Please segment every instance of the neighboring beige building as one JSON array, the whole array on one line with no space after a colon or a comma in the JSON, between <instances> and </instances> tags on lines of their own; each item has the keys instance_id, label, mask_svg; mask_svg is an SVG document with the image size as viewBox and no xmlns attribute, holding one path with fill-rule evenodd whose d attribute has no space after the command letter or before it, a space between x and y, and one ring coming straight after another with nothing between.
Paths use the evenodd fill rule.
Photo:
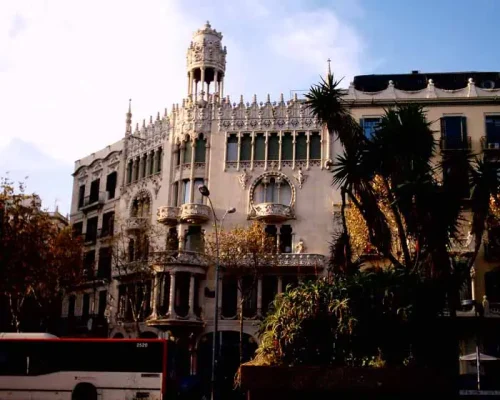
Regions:
<instances>
[{"instance_id":1,"label":"neighboring beige building","mask_svg":"<svg viewBox=\"0 0 500 400\"><path fill-rule=\"evenodd\" d=\"M195 33L187 51L186 94L178 93L183 102L132 129L132 110L127 113L124 136L118 142L77 161L75 165L71 221L76 230L86 236L86 264L94 270L94 284L67 298L62 316L83 317L83 332L87 327L87 319L94 315L108 318L109 326L105 334L111 337L129 337L137 334L127 313L126 290L132 290L133 282L118 276L112 268L105 238L118 229L117 223L124 224L131 234L145 221L165 225L168 232L165 263L154 266L156 273L147 302L147 318L140 323L142 335L158 336L165 333L185 340L193 355L199 343L210 343L205 335L214 330L214 272L196 254L203 235L212 232L214 221L207 200L200 195L199 186L207 185L218 219L234 206L236 212L225 216L225 230L257 218L267 225L266 231L275 236L281 253L278 265L260 275L252 297L245 305L245 333L256 342L254 321L262 315L275 294L304 277L324 274L332 234L338 229L337 206L340 202L339 194L332 185L332 175L327 167L340 149L338 142L325 130L300 99L259 99L255 96L249 100L224 98L224 82L226 74L226 49L222 44L222 35L207 24ZM414 101L426 105L443 152L466 146L492 156L500 153L500 104L498 100L500 81L499 74L433 74L433 78L418 73L403 75L357 77L346 92L346 98L352 102L352 112L369 134L385 108L399 102ZM221 291L219 331L238 332L240 327L236 317L239 296L234 281L223 281ZM495 266L482 252L476 266L474 285L476 299L484 295L484 275Z\"/></svg>"}]
</instances>

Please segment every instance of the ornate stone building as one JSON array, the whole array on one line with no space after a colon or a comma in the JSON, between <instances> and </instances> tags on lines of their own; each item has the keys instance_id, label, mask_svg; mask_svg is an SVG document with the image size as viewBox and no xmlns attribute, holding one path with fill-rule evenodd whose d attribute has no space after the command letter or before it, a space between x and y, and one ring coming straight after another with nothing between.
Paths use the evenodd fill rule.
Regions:
<instances>
[{"instance_id":1,"label":"ornate stone building","mask_svg":"<svg viewBox=\"0 0 500 400\"><path fill-rule=\"evenodd\" d=\"M300 280L324 274L331 235L337 228L334 215L341 198L331 184L332 178L329 168L339 149L338 143L314 117L300 98L280 99L232 99L223 95L226 73L226 49L222 44L222 35L208 24L195 33L187 51L187 89L181 103L133 127L131 106L127 113L124 135L119 141L76 162L75 166L71 220L76 232L85 236L86 250L85 261L89 271L89 284L69 296L64 305L63 317L80 321L72 325L72 332L93 332L112 337L132 337L138 335L126 298L135 289L134 278L120 275L112 265L108 238L123 228L133 237L135 231L147 223L165 227L165 240L150 258L156 275L148 287L139 329L141 336L169 336L183 340L190 353L189 373L197 371L196 356L209 350L201 350L214 328L214 271L199 253L204 235L213 231L214 221L209 205L198 189L207 185L218 218L225 216L225 227L243 226L255 219L264 222L268 233L274 236L280 253L278 265L259 274L251 299L245 302L245 331L250 344L256 341L256 320L264 314L274 295ZM427 107L429 119L433 121L441 152L470 147L493 158L500 154L500 106L498 102L500 80L498 73L442 74L413 74L357 77L345 92L353 113L369 135L383 113L383 108L398 102L419 102ZM223 278L221 284L219 330L228 335L239 330L236 314L240 303L236 282ZM487 245L476 266L473 290L477 299L484 295L484 275L495 266L487 257L500 253ZM138 251L132 239L129 246L130 262L134 262ZM500 295L494 284L495 297Z\"/></svg>"}]
</instances>

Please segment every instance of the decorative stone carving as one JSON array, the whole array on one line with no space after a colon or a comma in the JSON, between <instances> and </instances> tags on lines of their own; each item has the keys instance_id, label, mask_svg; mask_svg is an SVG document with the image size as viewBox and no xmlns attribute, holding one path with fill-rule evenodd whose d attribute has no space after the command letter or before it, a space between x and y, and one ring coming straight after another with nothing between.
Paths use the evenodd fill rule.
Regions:
<instances>
[{"instance_id":1,"label":"decorative stone carving","mask_svg":"<svg viewBox=\"0 0 500 400\"><path fill-rule=\"evenodd\" d=\"M304 242L302 238L300 238L298 243L295 246L295 252L296 254L300 254L305 253L305 247Z\"/></svg>"},{"instance_id":2,"label":"decorative stone carving","mask_svg":"<svg viewBox=\"0 0 500 400\"><path fill-rule=\"evenodd\" d=\"M277 222L284 221L289 219L294 218L293 212L291 207L282 204L270 203L262 203L254 205L255 216L253 216L257 219L262 220L269 223L273 222Z\"/></svg>"},{"instance_id":3,"label":"decorative stone carving","mask_svg":"<svg viewBox=\"0 0 500 400\"><path fill-rule=\"evenodd\" d=\"M148 224L148 218L140 217L130 217L127 221L127 230L140 230L145 229Z\"/></svg>"},{"instance_id":4,"label":"decorative stone carving","mask_svg":"<svg viewBox=\"0 0 500 400\"><path fill-rule=\"evenodd\" d=\"M179 207L162 206L157 209L157 221L164 224L169 225L175 225L179 216Z\"/></svg>"},{"instance_id":5,"label":"decorative stone carving","mask_svg":"<svg viewBox=\"0 0 500 400\"><path fill-rule=\"evenodd\" d=\"M251 175L247 173L247 169L243 169L243 172L239 175L238 176L239 183L243 190L246 190L247 185L250 179L251 179Z\"/></svg>"},{"instance_id":6,"label":"decorative stone carving","mask_svg":"<svg viewBox=\"0 0 500 400\"><path fill-rule=\"evenodd\" d=\"M158 194L161 187L160 180L159 178L153 178L153 192L154 190L155 199L157 199Z\"/></svg>"},{"instance_id":7,"label":"decorative stone carving","mask_svg":"<svg viewBox=\"0 0 500 400\"><path fill-rule=\"evenodd\" d=\"M316 254L279 254L277 257L277 264L279 267L288 266L306 267L323 268L326 264L326 257L322 255Z\"/></svg>"},{"instance_id":8,"label":"decorative stone carving","mask_svg":"<svg viewBox=\"0 0 500 400\"><path fill-rule=\"evenodd\" d=\"M181 205L180 216L181 222L194 223L198 223L207 221L210 217L210 208L206 205L200 204L189 203Z\"/></svg>"},{"instance_id":9,"label":"decorative stone carving","mask_svg":"<svg viewBox=\"0 0 500 400\"><path fill-rule=\"evenodd\" d=\"M307 179L307 175L304 174L301 167L300 167L294 177L298 184L299 189L302 189L302 185L304 184Z\"/></svg>"}]
</instances>

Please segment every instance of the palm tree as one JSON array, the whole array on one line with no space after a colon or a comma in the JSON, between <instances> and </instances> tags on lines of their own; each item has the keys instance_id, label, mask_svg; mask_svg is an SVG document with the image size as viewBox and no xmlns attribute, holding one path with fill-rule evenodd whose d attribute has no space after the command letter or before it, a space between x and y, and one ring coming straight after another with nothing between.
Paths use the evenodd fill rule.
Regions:
<instances>
[{"instance_id":1,"label":"palm tree","mask_svg":"<svg viewBox=\"0 0 500 400\"><path fill-rule=\"evenodd\" d=\"M330 136L336 135L340 142L345 147L353 150L348 154L353 154L361 136L361 129L350 113L349 105L343 98L345 91L340 88L341 81L335 80L333 75L329 73L326 78L322 78L320 83L311 87L309 93L305 94L306 100L306 104L311 108L313 112L326 126ZM342 255L342 268L347 271L350 268L351 254L350 242L347 227L345 211L347 202L346 197L349 193L348 188L349 182L334 178L334 183L340 187L342 204L341 211L343 231L333 247L335 253Z\"/></svg>"}]
</instances>

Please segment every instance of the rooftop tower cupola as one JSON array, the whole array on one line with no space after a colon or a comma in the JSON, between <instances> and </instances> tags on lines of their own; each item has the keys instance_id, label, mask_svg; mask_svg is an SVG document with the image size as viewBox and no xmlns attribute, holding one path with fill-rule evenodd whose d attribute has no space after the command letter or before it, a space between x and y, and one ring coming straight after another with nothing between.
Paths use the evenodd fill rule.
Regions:
<instances>
[{"instance_id":1,"label":"rooftop tower cupola","mask_svg":"<svg viewBox=\"0 0 500 400\"><path fill-rule=\"evenodd\" d=\"M208 99L208 96L212 94L218 98L223 97L223 82L225 73L226 57L226 47L221 46L222 34L211 28L211 24L207 21L203 28L195 32L187 53L188 85L188 97L196 102L196 101Z\"/></svg>"}]
</instances>

